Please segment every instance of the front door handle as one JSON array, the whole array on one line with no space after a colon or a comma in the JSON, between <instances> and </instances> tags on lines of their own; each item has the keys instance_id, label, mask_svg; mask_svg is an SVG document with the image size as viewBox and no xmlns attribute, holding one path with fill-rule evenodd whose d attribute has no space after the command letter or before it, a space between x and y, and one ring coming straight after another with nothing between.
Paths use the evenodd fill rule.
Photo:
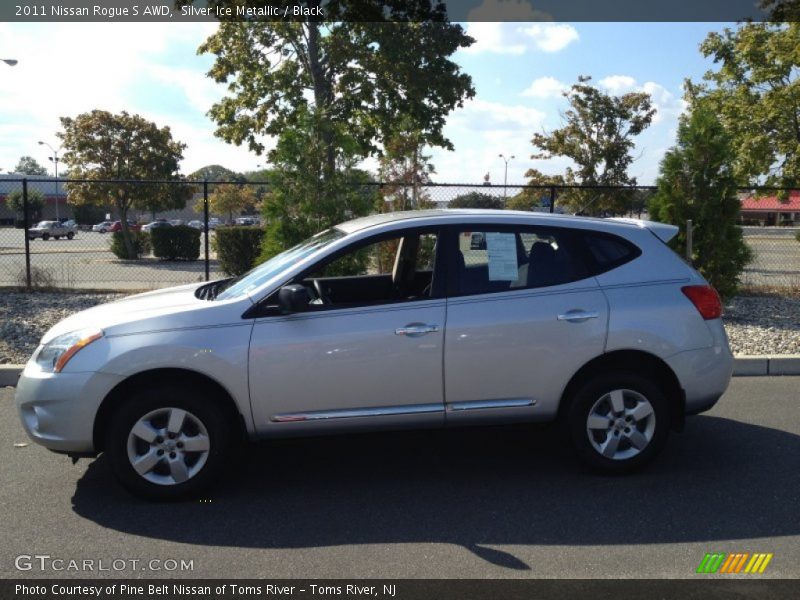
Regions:
<instances>
[{"instance_id":1,"label":"front door handle","mask_svg":"<svg viewBox=\"0 0 800 600\"><path fill-rule=\"evenodd\" d=\"M412 323L403 327L395 329L395 335L402 335L411 337L415 337L425 335L429 333L434 333L440 331L437 325L418 323Z\"/></svg>"},{"instance_id":2,"label":"front door handle","mask_svg":"<svg viewBox=\"0 0 800 600\"><path fill-rule=\"evenodd\" d=\"M599 313L595 311L571 310L566 313L557 315L557 320L561 321L565 321L578 323L599 317Z\"/></svg>"}]
</instances>

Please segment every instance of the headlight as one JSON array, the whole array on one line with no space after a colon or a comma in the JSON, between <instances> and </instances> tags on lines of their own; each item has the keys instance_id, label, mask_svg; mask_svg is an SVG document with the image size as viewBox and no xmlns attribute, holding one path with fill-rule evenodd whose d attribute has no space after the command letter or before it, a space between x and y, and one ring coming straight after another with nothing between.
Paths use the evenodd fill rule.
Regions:
<instances>
[{"instance_id":1,"label":"headlight","mask_svg":"<svg viewBox=\"0 0 800 600\"><path fill-rule=\"evenodd\" d=\"M69 360L81 349L103 336L103 331L95 329L86 329L59 335L43 346L36 358L36 362L43 371L59 373L66 365Z\"/></svg>"}]
</instances>

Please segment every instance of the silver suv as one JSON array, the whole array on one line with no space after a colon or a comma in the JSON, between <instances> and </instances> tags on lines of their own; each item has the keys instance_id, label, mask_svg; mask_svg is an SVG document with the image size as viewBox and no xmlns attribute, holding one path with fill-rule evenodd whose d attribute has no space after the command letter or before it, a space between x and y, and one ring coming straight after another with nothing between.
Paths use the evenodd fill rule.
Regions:
<instances>
[{"instance_id":1,"label":"silver suv","mask_svg":"<svg viewBox=\"0 0 800 600\"><path fill-rule=\"evenodd\" d=\"M133 493L159 500L196 493L225 469L233 445L243 440L388 428L440 427L507 422L561 421L578 456L593 468L619 473L644 466L661 450L671 429L681 429L685 416L709 410L728 387L733 362L720 316L722 308L716 291L664 244L677 232L674 226L645 222L500 211L434 210L369 216L329 229L276 256L239 278L185 286L133 296L73 315L49 330L27 365L17 387L16 400L24 427L35 442L72 457L106 453L119 480Z\"/></svg>"},{"instance_id":2,"label":"silver suv","mask_svg":"<svg viewBox=\"0 0 800 600\"><path fill-rule=\"evenodd\" d=\"M58 221L41 221L35 226L28 229L27 237L31 240L38 238L46 241L52 237L57 240L63 237L72 240L75 235L75 226L74 222L70 223L62 223Z\"/></svg>"}]
</instances>

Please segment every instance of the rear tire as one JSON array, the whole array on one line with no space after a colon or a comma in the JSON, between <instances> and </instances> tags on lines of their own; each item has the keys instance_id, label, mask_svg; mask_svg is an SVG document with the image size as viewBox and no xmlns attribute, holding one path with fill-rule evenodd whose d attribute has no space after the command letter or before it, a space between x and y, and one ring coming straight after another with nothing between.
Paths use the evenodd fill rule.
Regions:
<instances>
[{"instance_id":1,"label":"rear tire","mask_svg":"<svg viewBox=\"0 0 800 600\"><path fill-rule=\"evenodd\" d=\"M49 238L50 237L49 234L46 233L42 235L42 239L43 241L47 241Z\"/></svg>"},{"instance_id":2,"label":"rear tire","mask_svg":"<svg viewBox=\"0 0 800 600\"><path fill-rule=\"evenodd\" d=\"M213 484L226 466L233 439L233 428L228 416L216 399L199 389L172 384L162 384L155 388L141 389L133 393L118 408L111 418L105 440L105 450L114 473L122 485L132 494L149 500L164 501L193 497Z\"/></svg>"},{"instance_id":3,"label":"rear tire","mask_svg":"<svg viewBox=\"0 0 800 600\"><path fill-rule=\"evenodd\" d=\"M572 396L566 415L566 423L570 440L574 449L583 462L593 469L608 473L626 473L642 468L651 462L664 447L669 433L671 413L667 398L654 380L633 372L620 371L594 376L581 386Z\"/></svg>"},{"instance_id":4,"label":"rear tire","mask_svg":"<svg viewBox=\"0 0 800 600\"><path fill-rule=\"evenodd\" d=\"M68 232L66 236L68 240L72 240L74 237L74 233L72 232Z\"/></svg>"}]
</instances>

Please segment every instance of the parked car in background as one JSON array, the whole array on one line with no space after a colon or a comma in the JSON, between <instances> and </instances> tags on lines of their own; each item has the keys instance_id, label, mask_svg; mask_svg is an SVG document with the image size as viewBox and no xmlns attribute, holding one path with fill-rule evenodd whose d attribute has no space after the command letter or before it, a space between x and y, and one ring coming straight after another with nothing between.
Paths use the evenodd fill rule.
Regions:
<instances>
[{"instance_id":1,"label":"parked car in background","mask_svg":"<svg viewBox=\"0 0 800 600\"><path fill-rule=\"evenodd\" d=\"M240 217L235 220L235 224L238 226L251 226L258 225L259 221L253 217Z\"/></svg>"},{"instance_id":2,"label":"parked car in background","mask_svg":"<svg viewBox=\"0 0 800 600\"><path fill-rule=\"evenodd\" d=\"M115 221L111 226L108 231L113 233L114 232L118 232L122 230L121 221ZM129 221L128 222L128 229L131 231L140 231L141 227L139 224Z\"/></svg>"},{"instance_id":3,"label":"parked car in background","mask_svg":"<svg viewBox=\"0 0 800 600\"><path fill-rule=\"evenodd\" d=\"M216 228L224 225L224 224L220 219L215 217L211 217L210 219L209 217L208 228L211 230L216 229Z\"/></svg>"},{"instance_id":4,"label":"parked car in background","mask_svg":"<svg viewBox=\"0 0 800 600\"><path fill-rule=\"evenodd\" d=\"M142 226L141 231L150 233L153 229L160 228L168 228L173 226L171 223L165 220L157 220Z\"/></svg>"},{"instance_id":5,"label":"parked car in background","mask_svg":"<svg viewBox=\"0 0 800 600\"><path fill-rule=\"evenodd\" d=\"M192 220L188 222L187 226L203 231L204 227L203 221L197 220Z\"/></svg>"},{"instance_id":6,"label":"parked car in background","mask_svg":"<svg viewBox=\"0 0 800 600\"><path fill-rule=\"evenodd\" d=\"M172 226L181 226L185 225L185 221L181 219L172 219L168 221Z\"/></svg>"},{"instance_id":7,"label":"parked car in background","mask_svg":"<svg viewBox=\"0 0 800 600\"><path fill-rule=\"evenodd\" d=\"M77 224L75 220L71 219L69 219L61 221L62 226L75 230L77 229Z\"/></svg>"},{"instance_id":8,"label":"parked car in background","mask_svg":"<svg viewBox=\"0 0 800 600\"><path fill-rule=\"evenodd\" d=\"M70 240L74 238L75 234L74 227L67 226L57 221L41 221L34 227L28 229L28 237L30 241L39 238L45 241L51 238L58 239L64 237Z\"/></svg>"},{"instance_id":9,"label":"parked car in background","mask_svg":"<svg viewBox=\"0 0 800 600\"><path fill-rule=\"evenodd\" d=\"M423 210L375 215L350 221L322 232L233 279L187 285L129 297L75 314L49 329L23 371L15 393L23 428L36 443L73 457L103 453L120 482L133 493L158 500L196 494L232 466L234 445L241 440L398 428L462 426L472 424L560 421L576 454L591 468L617 474L644 467L664 448L670 429L680 429L686 416L710 410L726 390L734 364L721 319L721 300L704 278L666 245L678 227L628 219L601 219L504 211ZM468 233L481 233L485 247L475 249ZM694 429L690 440L709 441Z\"/></svg>"},{"instance_id":10,"label":"parked car in background","mask_svg":"<svg viewBox=\"0 0 800 600\"><path fill-rule=\"evenodd\" d=\"M115 223L111 221L103 221L103 222L96 224L92 226L92 231L102 233L106 233L110 231L112 226Z\"/></svg>"}]
</instances>

